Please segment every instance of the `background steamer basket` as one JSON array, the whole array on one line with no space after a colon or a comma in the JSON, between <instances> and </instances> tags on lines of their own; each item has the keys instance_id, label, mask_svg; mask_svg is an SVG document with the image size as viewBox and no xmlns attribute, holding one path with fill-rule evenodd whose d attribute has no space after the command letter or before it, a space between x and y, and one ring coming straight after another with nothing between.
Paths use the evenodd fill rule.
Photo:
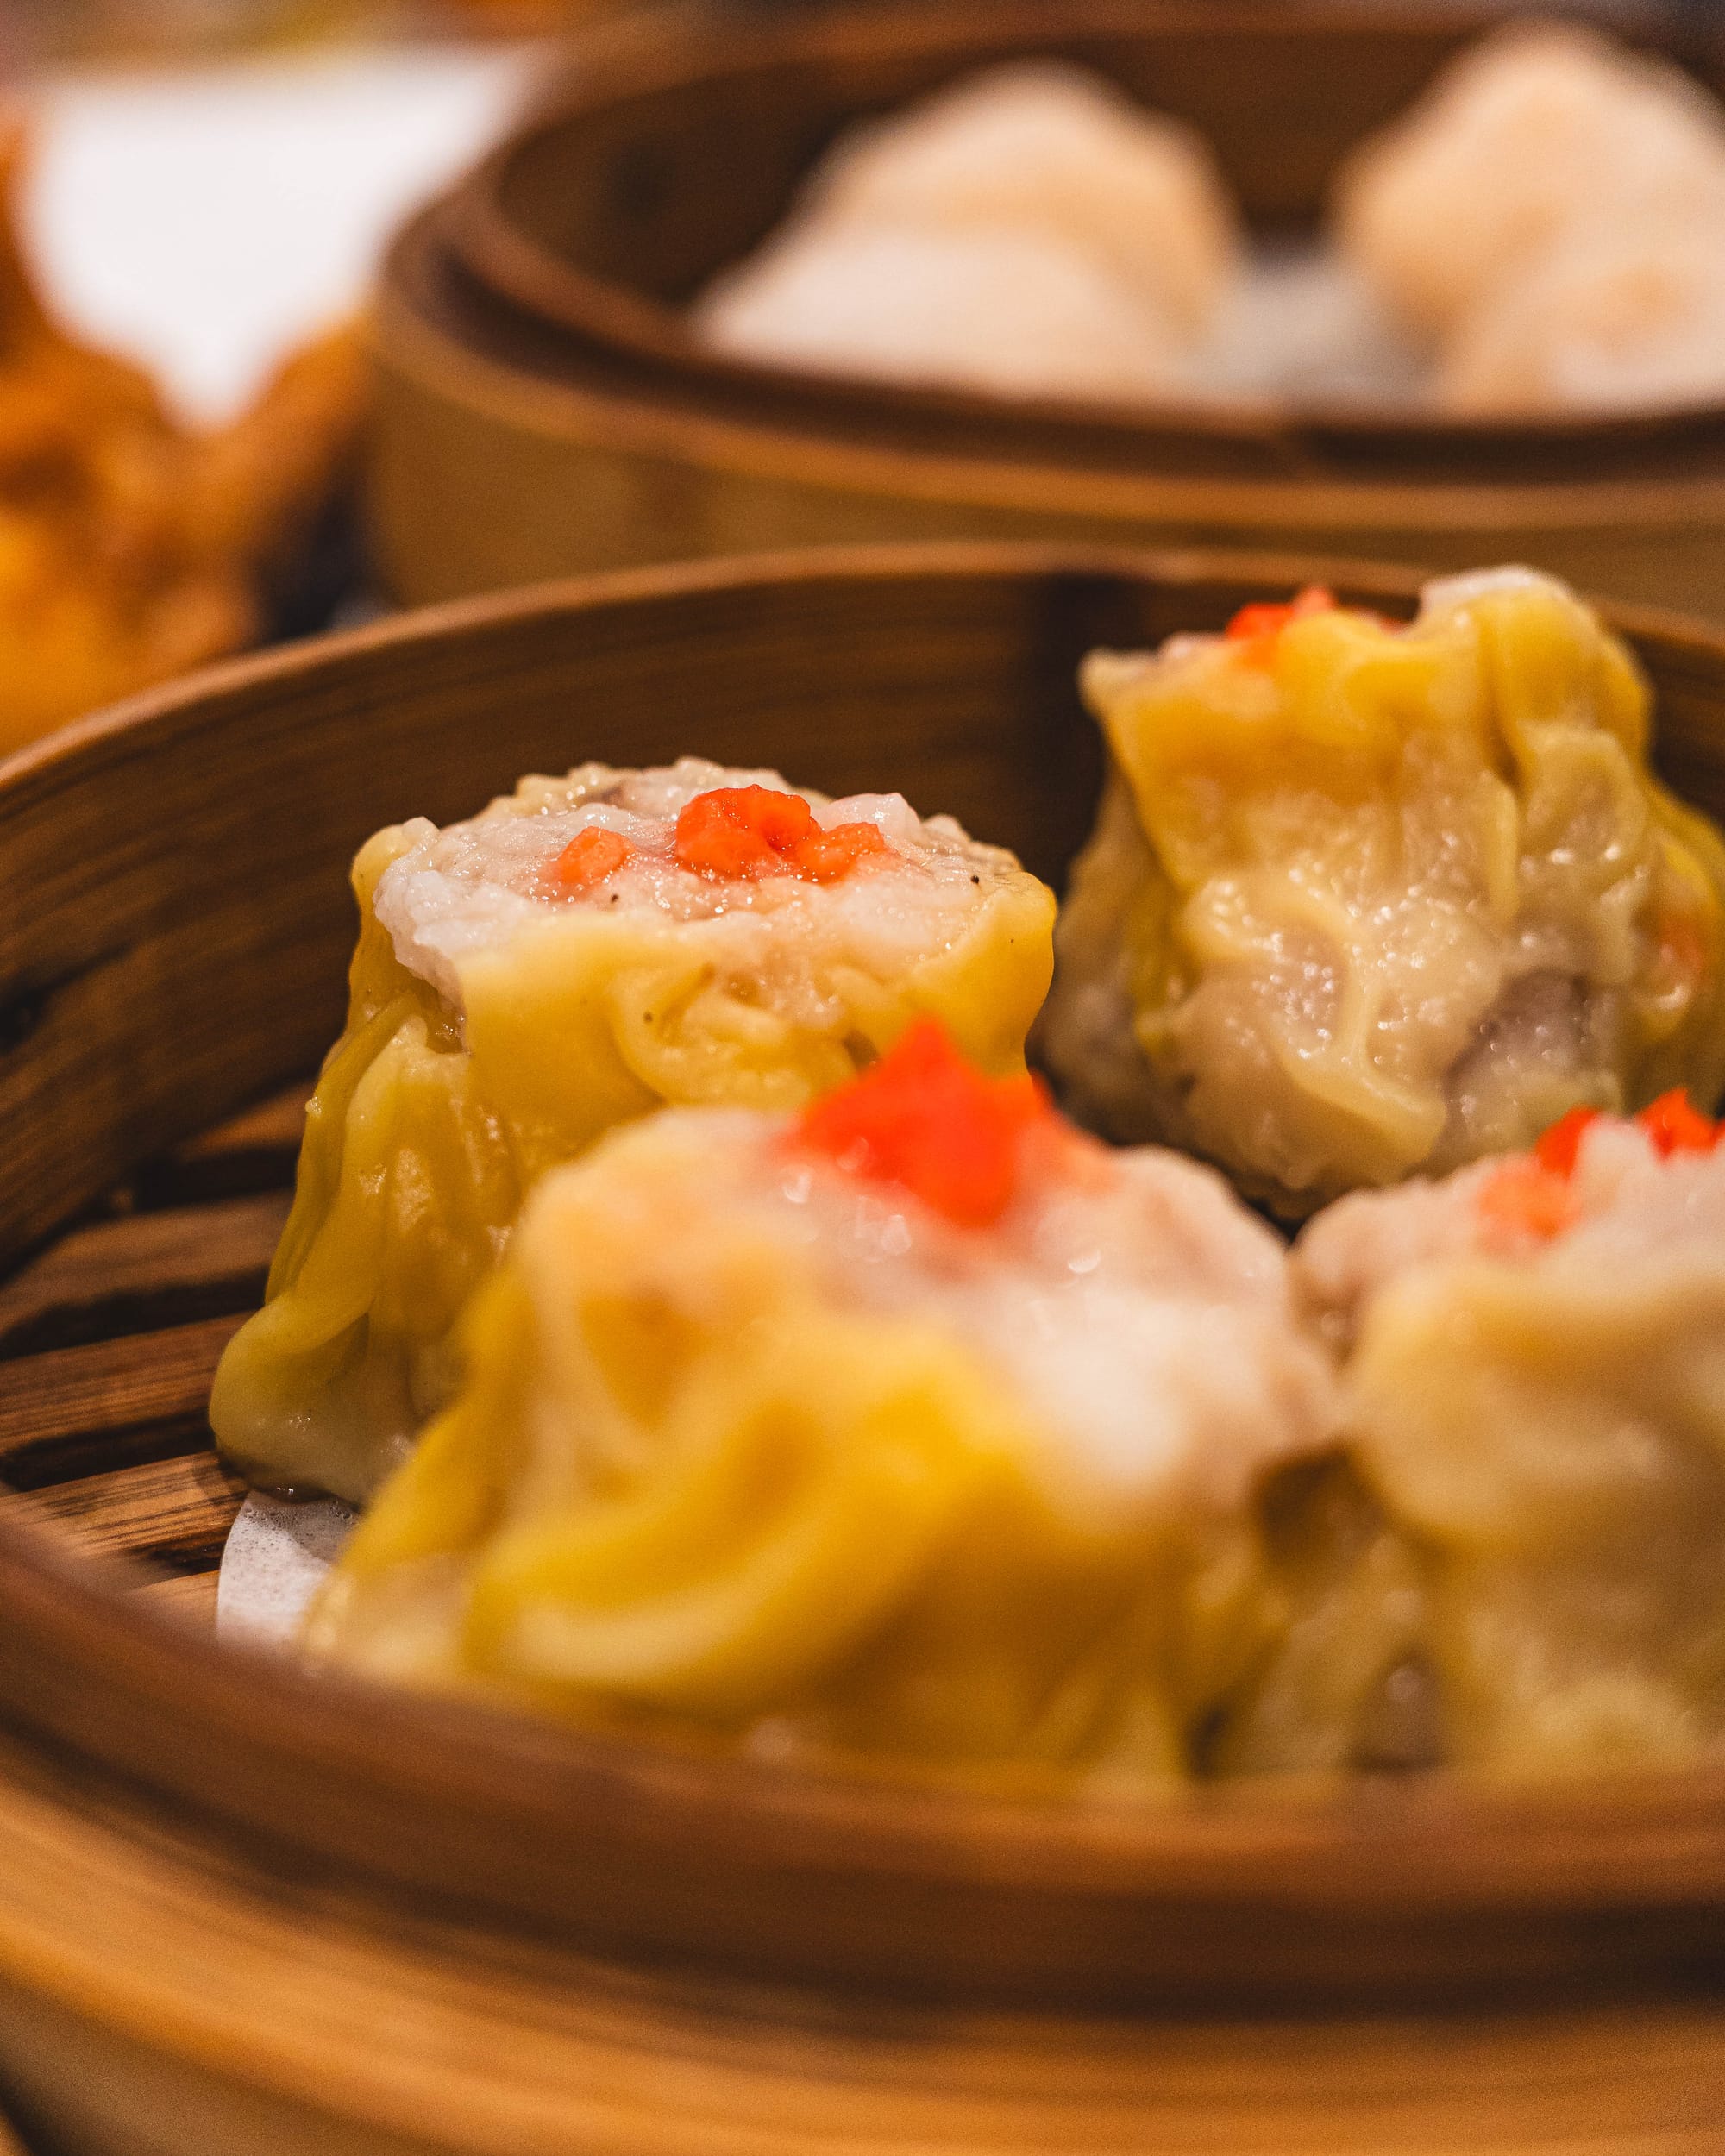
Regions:
<instances>
[{"instance_id":1,"label":"background steamer basket","mask_svg":"<svg viewBox=\"0 0 1725 2156\"><path fill-rule=\"evenodd\" d=\"M397 244L386 267L376 322L383 398L372 478L373 517L384 575L402 599L422 602L555 573L757 548L902 538L1036 537L1070 542L1276 546L1457 566L1524 557L1618 596L1707 610L1725 603L1725 411L1546 423L1425 423L1385 411L1276 412L1255 406L1109 410L843 383L723 359L694 343L679 310L715 270L750 251L781 216L800 175L842 127L991 62L1038 53L1090 65L1203 129L1259 229L1309 229L1345 150L1398 111L1483 26L1477 9L1129 4L1125 1L849 10L713 24L698 14L649 18L586 41L570 86ZM1725 82L1716 38L1682 53L1715 88Z\"/></svg>"},{"instance_id":2,"label":"background steamer basket","mask_svg":"<svg viewBox=\"0 0 1725 2156\"><path fill-rule=\"evenodd\" d=\"M192 1134L310 1068L338 1025L352 922L343 871L364 834L402 813L460 814L529 768L705 753L784 768L833 792L898 786L1058 877L1088 825L1099 771L1071 671L1093 642L1153 640L1320 576L1391 612L1412 601L1410 579L1333 563L970 548L889 550L641 573L479 603L212 673L74 729L0 768L0 2094L63 2156L1088 2156L1109 2152L1672 2152L1714 2147L1725 2103L1725 1770L1527 1788L1451 1783L1228 1789L1128 1807L1003 1779L940 1787L545 1728L299 1673L209 1641L210 1579L237 1495L210 1452L201 1410L215 1354L256 1293L291 1171L293 1100ZM1626 616L1660 697L1663 766L1690 798L1725 813L1725 634ZM123 1177L124 1206L91 1210Z\"/></svg>"}]
</instances>

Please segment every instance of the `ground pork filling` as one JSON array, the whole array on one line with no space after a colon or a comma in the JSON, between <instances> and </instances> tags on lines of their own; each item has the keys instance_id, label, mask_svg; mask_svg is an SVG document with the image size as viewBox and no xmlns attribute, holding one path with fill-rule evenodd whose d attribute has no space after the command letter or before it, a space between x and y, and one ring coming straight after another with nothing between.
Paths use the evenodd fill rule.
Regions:
<instances>
[{"instance_id":1,"label":"ground pork filling","mask_svg":"<svg viewBox=\"0 0 1725 2156\"><path fill-rule=\"evenodd\" d=\"M738 957L756 952L768 922L776 943L791 926L808 945L881 972L954 943L988 898L1020 872L1010 854L972 842L950 818L921 818L899 794L860 794L839 800L791 789L775 772L731 769L688 757L671 768L629 773L589 764L561 779L531 778L475 818L441 830L423 819L403 827L410 844L380 879L373 906L401 962L461 1008L460 964L469 954L494 950L560 912L605 912L638 926L643 914L703 931L720 955L735 943Z\"/></svg>"}]
</instances>

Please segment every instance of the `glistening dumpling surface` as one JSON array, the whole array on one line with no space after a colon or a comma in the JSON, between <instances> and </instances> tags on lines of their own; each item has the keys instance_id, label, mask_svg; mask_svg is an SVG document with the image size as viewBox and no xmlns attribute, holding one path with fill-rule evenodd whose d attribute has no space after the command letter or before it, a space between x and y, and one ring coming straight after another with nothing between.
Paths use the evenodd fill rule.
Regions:
<instances>
[{"instance_id":1,"label":"glistening dumpling surface","mask_svg":"<svg viewBox=\"0 0 1725 2156\"><path fill-rule=\"evenodd\" d=\"M1084 667L1084 692L1102 721L1115 768L1096 833L1078 864L1058 933L1058 971L1044 1028L1045 1052L1079 1118L1122 1140L1161 1138L1217 1160L1245 1190L1295 1216L1343 1192L1525 1145L1571 1105L1631 1108L1680 1083L1710 1106L1725 1077L1725 846L1712 824L1677 802L1647 771L1648 693L1630 655L1561 584L1514 569L1432 584L1411 627L1320 604L1246 612L1228 636L1175 637L1157 655L1095 655Z\"/></svg>"},{"instance_id":2,"label":"glistening dumpling surface","mask_svg":"<svg viewBox=\"0 0 1725 2156\"><path fill-rule=\"evenodd\" d=\"M346 1031L327 1061L310 1109L294 1210L272 1271L267 1302L230 1344L217 1376L210 1416L223 1449L262 1484L317 1487L353 1501L367 1495L449 1392L455 1318L502 1251L527 1188L611 1128L670 1101L794 1108L854 1073L925 1012L936 1013L988 1069L1014 1071L1050 973L1052 896L1003 851L971 842L949 818L919 818L900 797L794 795L781 778L687 759L668 769L634 773L588 764L561 779L532 778L472 820L440 830L423 819L378 834L354 864L361 918Z\"/></svg>"},{"instance_id":3,"label":"glistening dumpling surface","mask_svg":"<svg viewBox=\"0 0 1725 2156\"><path fill-rule=\"evenodd\" d=\"M1351 1197L1307 1228L1295 1264L1305 1296L1352 1351L1345 1373L1348 1443L1384 1512L1419 1556L1426 1609L1423 1651L1439 1677L1448 1755L1481 1765L1553 1766L1682 1756L1725 1734L1725 1158L1713 1126L1677 1097L1660 1101L1637 1124L1568 1118L1529 1156L1476 1164L1440 1184Z\"/></svg>"},{"instance_id":4,"label":"glistening dumpling surface","mask_svg":"<svg viewBox=\"0 0 1725 2156\"><path fill-rule=\"evenodd\" d=\"M985 1081L924 1025L870 1074L792 1119L718 1111L672 1112L624 1133L539 1186L502 1269L474 1308L464 1388L375 1502L333 1576L310 1632L317 1651L409 1683L481 1687L551 1712L674 1712L781 1745L818 1741L932 1758L1045 1758L1155 1780L1184 1766L1192 1726L1261 1647L1266 1622L1250 1505L1263 1471L1327 1441L1334 1410L1327 1360L1291 1321L1283 1249L1208 1170L1165 1154L1111 1155L1059 1122L1027 1080Z\"/></svg>"}]
</instances>

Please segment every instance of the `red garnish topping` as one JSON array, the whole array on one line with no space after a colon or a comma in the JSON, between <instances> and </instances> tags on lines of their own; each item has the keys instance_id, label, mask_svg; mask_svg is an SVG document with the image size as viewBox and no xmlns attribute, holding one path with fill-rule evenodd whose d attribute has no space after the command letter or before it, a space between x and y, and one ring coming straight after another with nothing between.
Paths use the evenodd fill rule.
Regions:
<instances>
[{"instance_id":1,"label":"red garnish topping","mask_svg":"<svg viewBox=\"0 0 1725 2156\"><path fill-rule=\"evenodd\" d=\"M817 884L837 882L863 859L888 853L888 843L875 825L860 821L823 830L818 824L798 845L795 855L797 873Z\"/></svg>"},{"instance_id":2,"label":"red garnish topping","mask_svg":"<svg viewBox=\"0 0 1725 2156\"><path fill-rule=\"evenodd\" d=\"M885 855L891 849L873 824L851 823L823 830L803 797L758 786L713 790L690 801L678 816L674 835L674 856L682 868L719 880L756 880L769 874L792 874L816 883L837 882L865 859Z\"/></svg>"},{"instance_id":3,"label":"red garnish topping","mask_svg":"<svg viewBox=\"0 0 1725 2156\"><path fill-rule=\"evenodd\" d=\"M1253 642L1276 636L1292 622L1335 610L1338 603L1328 588L1314 585L1305 587L1289 603L1253 603L1242 607L1228 623L1223 634L1230 641Z\"/></svg>"},{"instance_id":4,"label":"red garnish topping","mask_svg":"<svg viewBox=\"0 0 1725 2156\"><path fill-rule=\"evenodd\" d=\"M1486 1225L1515 1240L1549 1241L1567 1229L1576 1218L1575 1204L1565 1177L1542 1166L1536 1158L1522 1157L1507 1160L1484 1185L1477 1198L1478 1212Z\"/></svg>"},{"instance_id":5,"label":"red garnish topping","mask_svg":"<svg viewBox=\"0 0 1725 2156\"><path fill-rule=\"evenodd\" d=\"M1639 1112L1634 1120L1647 1131L1661 1157L1668 1157L1674 1152L1711 1152L1720 1142L1722 1126L1694 1108L1682 1088L1667 1092Z\"/></svg>"},{"instance_id":6,"label":"red garnish topping","mask_svg":"<svg viewBox=\"0 0 1725 2156\"><path fill-rule=\"evenodd\" d=\"M615 830L590 827L580 832L555 860L549 872L549 879L568 893L580 893L597 888L626 862L634 849Z\"/></svg>"},{"instance_id":7,"label":"red garnish topping","mask_svg":"<svg viewBox=\"0 0 1725 2156\"><path fill-rule=\"evenodd\" d=\"M1533 1150L1537 1163L1548 1173L1565 1180L1573 1175L1582 1139L1588 1128L1600 1118L1598 1110L1579 1106L1566 1112L1541 1136Z\"/></svg>"},{"instance_id":8,"label":"red garnish topping","mask_svg":"<svg viewBox=\"0 0 1725 2156\"><path fill-rule=\"evenodd\" d=\"M1477 1207L1486 1224L1518 1239L1547 1240L1566 1230L1577 1216L1570 1187L1585 1133L1601 1117L1597 1110L1579 1106L1570 1111L1543 1134L1529 1155L1505 1161L1481 1188ZM1637 1114L1634 1120L1646 1131L1661 1158L1679 1152L1711 1153L1725 1134L1725 1125L1701 1114L1680 1088L1668 1092Z\"/></svg>"},{"instance_id":9,"label":"red garnish topping","mask_svg":"<svg viewBox=\"0 0 1725 2156\"><path fill-rule=\"evenodd\" d=\"M957 1226L982 1229L998 1222L1018 1191L1026 1135L1053 1117L1045 1091L1033 1076L992 1080L966 1062L938 1022L919 1018L871 1069L805 1110L797 1127L796 1143L831 1156L847 1175L901 1186Z\"/></svg>"},{"instance_id":10,"label":"red garnish topping","mask_svg":"<svg viewBox=\"0 0 1725 2156\"><path fill-rule=\"evenodd\" d=\"M812 813L803 799L757 786L713 790L690 801L678 815L674 837L674 856L681 867L721 879L754 878L786 870L786 857L814 826Z\"/></svg>"}]
</instances>

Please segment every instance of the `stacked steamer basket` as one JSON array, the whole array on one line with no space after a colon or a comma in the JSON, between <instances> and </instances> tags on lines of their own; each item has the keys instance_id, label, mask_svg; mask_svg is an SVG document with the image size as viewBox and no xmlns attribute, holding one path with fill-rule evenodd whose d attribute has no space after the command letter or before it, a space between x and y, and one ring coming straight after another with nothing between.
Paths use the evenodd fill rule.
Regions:
<instances>
[{"instance_id":1,"label":"stacked steamer basket","mask_svg":"<svg viewBox=\"0 0 1725 2156\"><path fill-rule=\"evenodd\" d=\"M291 1166L295 1097L223 1122L308 1071L336 1025L352 922L343 871L365 833L410 807L446 818L536 768L665 761L692 745L737 764L781 763L835 793L900 786L1059 877L1091 818L1098 772L1072 669L1092 644L1151 642L1326 573L1347 596L1403 612L1410 585L1327 564L905 548L803 561L660 570L467 606L214 674L70 730L0 772L0 2096L63 2156L973 2156L1091 2152L1678 2151L1712 2145L1725 2094L1725 1783L1717 1767L1537 1786L1431 1780L1233 1789L1127 1805L1001 1780L927 1785L561 1730L324 1678L210 1640L211 1571L236 1502L202 1420L215 1356L257 1292ZM1659 693L1665 774L1715 815L1725 811L1725 637L1650 617L1625 618Z\"/></svg>"},{"instance_id":2,"label":"stacked steamer basket","mask_svg":"<svg viewBox=\"0 0 1725 2156\"><path fill-rule=\"evenodd\" d=\"M1712 607L1725 559L1725 411L1527 423L1427 420L1357 407L1287 414L1246 405L1105 410L825 379L723 359L695 342L681 309L718 269L744 256L780 222L802 175L841 129L994 63L1043 56L1091 68L1206 135L1254 228L1268 235L1311 229L1346 150L1407 107L1442 66L1480 34L1477 11L1159 8L1082 0L1082 4L739 14L718 29L657 19L593 40L563 93L469 181L405 235L390 260L379 320L384 398L372 502L386 573L401 598L419 602L555 573L747 548L907 537L1009 536L1314 548L1453 567L1526 558L1586 586L1654 603Z\"/></svg>"}]
</instances>

